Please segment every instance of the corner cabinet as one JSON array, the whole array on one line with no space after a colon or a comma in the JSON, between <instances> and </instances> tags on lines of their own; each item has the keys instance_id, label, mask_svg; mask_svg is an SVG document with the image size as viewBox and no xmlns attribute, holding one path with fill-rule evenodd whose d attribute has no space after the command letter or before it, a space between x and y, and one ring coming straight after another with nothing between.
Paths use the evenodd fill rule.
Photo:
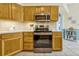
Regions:
<instances>
[{"instance_id":1,"label":"corner cabinet","mask_svg":"<svg viewBox=\"0 0 79 59\"><path fill-rule=\"evenodd\" d=\"M61 51L62 49L62 32L53 32L52 35L52 50L55 51Z\"/></svg>"},{"instance_id":2,"label":"corner cabinet","mask_svg":"<svg viewBox=\"0 0 79 59\"><path fill-rule=\"evenodd\" d=\"M33 42L34 44L33 39L33 32L24 32L23 37L24 35L23 46L23 50L26 51L33 51Z\"/></svg>"},{"instance_id":3,"label":"corner cabinet","mask_svg":"<svg viewBox=\"0 0 79 59\"><path fill-rule=\"evenodd\" d=\"M51 6L51 21L57 21L58 19L59 11L59 7L57 6Z\"/></svg>"},{"instance_id":4,"label":"corner cabinet","mask_svg":"<svg viewBox=\"0 0 79 59\"><path fill-rule=\"evenodd\" d=\"M11 14L10 11L10 4L6 3L0 3L0 19L10 19Z\"/></svg>"},{"instance_id":5,"label":"corner cabinet","mask_svg":"<svg viewBox=\"0 0 79 59\"><path fill-rule=\"evenodd\" d=\"M7 34L2 34L2 38L1 36L2 39L0 41L0 47L1 45L0 53L1 51L0 55L5 56L12 55L23 50L23 46L22 33L11 33Z\"/></svg>"},{"instance_id":6,"label":"corner cabinet","mask_svg":"<svg viewBox=\"0 0 79 59\"><path fill-rule=\"evenodd\" d=\"M3 49L4 47L4 54L2 55L9 55L13 54L17 52L20 52L21 50L21 44L20 46L21 42L21 38L17 38L13 39L7 40L2 40L3 44L4 44Z\"/></svg>"}]
</instances>

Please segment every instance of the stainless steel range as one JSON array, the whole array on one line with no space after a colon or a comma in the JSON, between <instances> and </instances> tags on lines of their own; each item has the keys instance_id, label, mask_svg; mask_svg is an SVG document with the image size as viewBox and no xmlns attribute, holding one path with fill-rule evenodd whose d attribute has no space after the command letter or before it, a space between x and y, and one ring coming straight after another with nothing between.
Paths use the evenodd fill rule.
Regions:
<instances>
[{"instance_id":1,"label":"stainless steel range","mask_svg":"<svg viewBox=\"0 0 79 59\"><path fill-rule=\"evenodd\" d=\"M41 53L48 53L52 52L52 33L53 32L49 31L49 26L39 25L40 26L36 26L34 33L34 52Z\"/></svg>"}]
</instances>

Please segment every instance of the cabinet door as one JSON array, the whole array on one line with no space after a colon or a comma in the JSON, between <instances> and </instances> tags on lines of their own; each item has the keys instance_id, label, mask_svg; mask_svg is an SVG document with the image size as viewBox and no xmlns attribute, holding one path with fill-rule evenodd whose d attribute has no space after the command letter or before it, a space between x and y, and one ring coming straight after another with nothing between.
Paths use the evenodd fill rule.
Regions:
<instances>
[{"instance_id":1,"label":"cabinet door","mask_svg":"<svg viewBox=\"0 0 79 59\"><path fill-rule=\"evenodd\" d=\"M16 39L4 40L4 55L8 55L16 53L18 50L22 50L21 47L22 49L21 44L21 39L19 38Z\"/></svg>"},{"instance_id":2,"label":"cabinet door","mask_svg":"<svg viewBox=\"0 0 79 59\"><path fill-rule=\"evenodd\" d=\"M29 21L34 21L34 17L35 7L31 6L25 6L24 9L24 21L28 22Z\"/></svg>"},{"instance_id":3,"label":"cabinet door","mask_svg":"<svg viewBox=\"0 0 79 59\"><path fill-rule=\"evenodd\" d=\"M52 49L57 51L58 50L62 50L62 32L53 32L52 37Z\"/></svg>"},{"instance_id":4,"label":"cabinet door","mask_svg":"<svg viewBox=\"0 0 79 59\"><path fill-rule=\"evenodd\" d=\"M50 15L50 10L51 10L50 6L36 6L36 13L49 13Z\"/></svg>"},{"instance_id":5,"label":"cabinet door","mask_svg":"<svg viewBox=\"0 0 79 59\"><path fill-rule=\"evenodd\" d=\"M21 42L20 43L21 39L19 38L16 39L15 38L12 42L12 52L16 51L21 49L21 44L20 46Z\"/></svg>"},{"instance_id":6,"label":"cabinet door","mask_svg":"<svg viewBox=\"0 0 79 59\"><path fill-rule=\"evenodd\" d=\"M58 19L58 14L59 10L58 6L52 6L51 9L51 21L57 21Z\"/></svg>"},{"instance_id":7,"label":"cabinet door","mask_svg":"<svg viewBox=\"0 0 79 59\"><path fill-rule=\"evenodd\" d=\"M12 44L13 40L4 40L4 55L7 55L12 52Z\"/></svg>"},{"instance_id":8,"label":"cabinet door","mask_svg":"<svg viewBox=\"0 0 79 59\"><path fill-rule=\"evenodd\" d=\"M10 12L9 8L9 4L7 3L0 3L0 19L10 19L10 15L9 12L10 14L9 10Z\"/></svg>"},{"instance_id":9,"label":"cabinet door","mask_svg":"<svg viewBox=\"0 0 79 59\"><path fill-rule=\"evenodd\" d=\"M52 43L53 41L53 45L51 46L53 46L53 50L57 50L55 51L60 50L62 50L62 37L54 37Z\"/></svg>"},{"instance_id":10,"label":"cabinet door","mask_svg":"<svg viewBox=\"0 0 79 59\"><path fill-rule=\"evenodd\" d=\"M23 21L23 7L20 5L14 3L13 2L11 7L12 9L12 19L15 21Z\"/></svg>"}]
</instances>

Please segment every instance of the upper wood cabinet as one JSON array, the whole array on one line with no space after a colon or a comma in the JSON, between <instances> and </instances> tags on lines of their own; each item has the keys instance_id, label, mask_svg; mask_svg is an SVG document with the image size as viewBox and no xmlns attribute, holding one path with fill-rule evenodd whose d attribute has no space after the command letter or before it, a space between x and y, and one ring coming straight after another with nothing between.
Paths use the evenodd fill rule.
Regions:
<instances>
[{"instance_id":1,"label":"upper wood cabinet","mask_svg":"<svg viewBox=\"0 0 79 59\"><path fill-rule=\"evenodd\" d=\"M25 6L24 9L24 21L34 21L34 15L38 13L49 13L50 15L51 21L57 21L58 19L58 13L59 9L58 6Z\"/></svg>"},{"instance_id":2,"label":"upper wood cabinet","mask_svg":"<svg viewBox=\"0 0 79 59\"><path fill-rule=\"evenodd\" d=\"M12 19L15 21L23 21L23 7L20 5L13 3L12 4L11 9L12 7L11 11L12 15Z\"/></svg>"},{"instance_id":3,"label":"upper wood cabinet","mask_svg":"<svg viewBox=\"0 0 79 59\"><path fill-rule=\"evenodd\" d=\"M20 5L13 3L0 3L0 19L5 19L15 21L23 21L23 7Z\"/></svg>"},{"instance_id":4,"label":"upper wood cabinet","mask_svg":"<svg viewBox=\"0 0 79 59\"><path fill-rule=\"evenodd\" d=\"M50 13L51 8L49 7L51 6L36 6L36 10L35 13Z\"/></svg>"},{"instance_id":5,"label":"upper wood cabinet","mask_svg":"<svg viewBox=\"0 0 79 59\"><path fill-rule=\"evenodd\" d=\"M22 6L18 4L14 3L0 3L0 19L6 19L16 21L21 21L22 23L23 19L25 21L34 21L34 15L37 13L43 13L41 12L45 13L49 13L51 17L52 22L53 21L57 21L58 19L58 13L59 9L58 6Z\"/></svg>"},{"instance_id":6,"label":"upper wood cabinet","mask_svg":"<svg viewBox=\"0 0 79 59\"><path fill-rule=\"evenodd\" d=\"M57 6L51 6L51 20L53 21L57 21L58 19L59 7Z\"/></svg>"},{"instance_id":7,"label":"upper wood cabinet","mask_svg":"<svg viewBox=\"0 0 79 59\"><path fill-rule=\"evenodd\" d=\"M25 6L24 9L24 21L34 21L34 15L37 13L41 13L42 12L46 13L50 13L50 7L48 6Z\"/></svg>"},{"instance_id":8,"label":"upper wood cabinet","mask_svg":"<svg viewBox=\"0 0 79 59\"><path fill-rule=\"evenodd\" d=\"M35 7L31 6L25 6L24 9L24 21L34 21L34 17Z\"/></svg>"},{"instance_id":9,"label":"upper wood cabinet","mask_svg":"<svg viewBox=\"0 0 79 59\"><path fill-rule=\"evenodd\" d=\"M0 3L0 19L10 19L11 14L10 13L10 4L6 3Z\"/></svg>"}]
</instances>

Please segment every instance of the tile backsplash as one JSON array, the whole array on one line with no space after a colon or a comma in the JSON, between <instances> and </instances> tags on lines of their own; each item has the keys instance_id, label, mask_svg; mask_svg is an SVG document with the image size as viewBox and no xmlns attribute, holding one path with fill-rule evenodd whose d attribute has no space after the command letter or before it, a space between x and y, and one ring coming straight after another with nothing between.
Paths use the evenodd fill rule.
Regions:
<instances>
[{"instance_id":1,"label":"tile backsplash","mask_svg":"<svg viewBox=\"0 0 79 59\"><path fill-rule=\"evenodd\" d=\"M2 21L0 21L0 31L34 31L34 29L36 24L39 24L35 22L28 22L28 23L14 22L14 21L4 21L2 20ZM56 31L56 23L41 23L45 25L49 25L49 30ZM39 23L40 24L40 23Z\"/></svg>"}]
</instances>

